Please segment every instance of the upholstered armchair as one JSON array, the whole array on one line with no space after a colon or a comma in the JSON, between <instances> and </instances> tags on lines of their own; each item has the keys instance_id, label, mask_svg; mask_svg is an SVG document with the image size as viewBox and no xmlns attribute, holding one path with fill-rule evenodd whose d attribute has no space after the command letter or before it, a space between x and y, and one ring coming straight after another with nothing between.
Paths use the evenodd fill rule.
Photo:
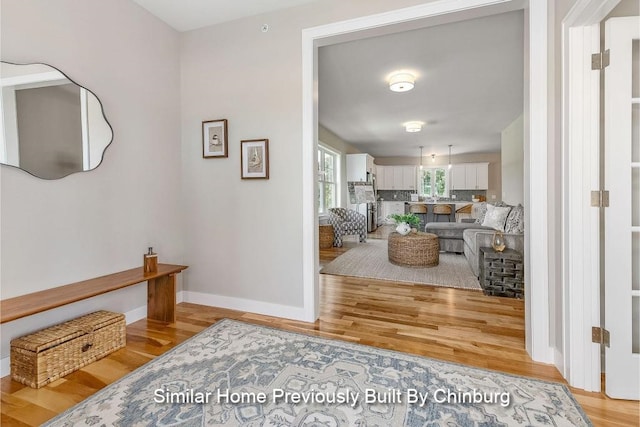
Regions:
<instances>
[{"instance_id":1,"label":"upholstered armchair","mask_svg":"<svg viewBox=\"0 0 640 427\"><path fill-rule=\"evenodd\" d=\"M329 208L329 223L334 227L334 246L338 247L342 247L342 238L346 235L359 235L359 242L366 242L367 230L366 217L356 211L343 208Z\"/></svg>"}]
</instances>

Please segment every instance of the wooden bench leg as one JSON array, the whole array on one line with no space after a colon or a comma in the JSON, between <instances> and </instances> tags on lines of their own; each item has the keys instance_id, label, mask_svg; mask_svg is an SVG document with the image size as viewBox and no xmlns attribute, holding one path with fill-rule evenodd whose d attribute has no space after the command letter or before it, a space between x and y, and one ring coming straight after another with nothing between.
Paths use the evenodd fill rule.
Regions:
<instances>
[{"instance_id":1,"label":"wooden bench leg","mask_svg":"<svg viewBox=\"0 0 640 427\"><path fill-rule=\"evenodd\" d=\"M171 323L175 322L176 303L175 274L168 275L148 280L148 288L147 315L148 319Z\"/></svg>"}]
</instances>

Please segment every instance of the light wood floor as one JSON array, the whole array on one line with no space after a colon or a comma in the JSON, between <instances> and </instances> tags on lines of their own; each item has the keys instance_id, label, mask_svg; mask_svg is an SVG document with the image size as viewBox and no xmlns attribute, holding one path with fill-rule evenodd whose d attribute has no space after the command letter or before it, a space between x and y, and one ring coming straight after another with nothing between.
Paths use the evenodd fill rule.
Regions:
<instances>
[{"instance_id":1,"label":"light wood floor","mask_svg":"<svg viewBox=\"0 0 640 427\"><path fill-rule=\"evenodd\" d=\"M183 303L178 305L177 322L168 325L148 320L139 321L127 326L127 346L107 357L38 390L23 386L7 377L1 379L1 426L36 426L47 420L197 333L223 317L336 339L426 356L509 373L558 382L564 382L555 367L532 362L524 348L524 308L521 300L485 296L477 292L326 275L321 275L321 318L312 324L241 312ZM572 389L575 397L596 426L639 426L639 402L611 400L602 393L589 393ZM344 248L321 251L322 262L327 262L358 243L348 242Z\"/></svg>"}]
</instances>

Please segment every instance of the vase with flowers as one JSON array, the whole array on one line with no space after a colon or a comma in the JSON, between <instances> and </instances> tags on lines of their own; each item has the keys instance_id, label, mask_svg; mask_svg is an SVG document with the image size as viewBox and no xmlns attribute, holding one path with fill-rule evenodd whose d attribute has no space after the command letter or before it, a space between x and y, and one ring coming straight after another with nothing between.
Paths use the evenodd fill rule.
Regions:
<instances>
[{"instance_id":1,"label":"vase with flowers","mask_svg":"<svg viewBox=\"0 0 640 427\"><path fill-rule=\"evenodd\" d=\"M402 235L406 235L419 226L420 222L420 218L413 214L409 213L410 214L393 214L388 216L393 219L397 226L396 229L397 232Z\"/></svg>"}]
</instances>

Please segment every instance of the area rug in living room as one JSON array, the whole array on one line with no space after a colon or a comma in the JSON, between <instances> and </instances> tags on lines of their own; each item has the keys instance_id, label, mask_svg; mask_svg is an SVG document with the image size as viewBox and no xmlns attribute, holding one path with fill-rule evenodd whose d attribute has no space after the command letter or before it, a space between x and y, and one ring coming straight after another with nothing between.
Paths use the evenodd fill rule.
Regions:
<instances>
[{"instance_id":1,"label":"area rug in living room","mask_svg":"<svg viewBox=\"0 0 640 427\"><path fill-rule=\"evenodd\" d=\"M439 253L439 266L420 268L399 266L392 264L388 261L387 244L386 240L369 239L366 243L362 243L349 250L322 268L321 273L329 274L388 280L457 288L471 289L481 291L482 289L477 279L474 275L464 255L449 253Z\"/></svg>"},{"instance_id":2,"label":"area rug in living room","mask_svg":"<svg viewBox=\"0 0 640 427\"><path fill-rule=\"evenodd\" d=\"M530 426L534 425L577 426L592 425L565 385L494 372L361 345L311 336L224 319L102 390L45 424L51 426L103 425L134 426L195 426L214 425L237 426L413 426L435 425L476 426Z\"/></svg>"}]
</instances>

